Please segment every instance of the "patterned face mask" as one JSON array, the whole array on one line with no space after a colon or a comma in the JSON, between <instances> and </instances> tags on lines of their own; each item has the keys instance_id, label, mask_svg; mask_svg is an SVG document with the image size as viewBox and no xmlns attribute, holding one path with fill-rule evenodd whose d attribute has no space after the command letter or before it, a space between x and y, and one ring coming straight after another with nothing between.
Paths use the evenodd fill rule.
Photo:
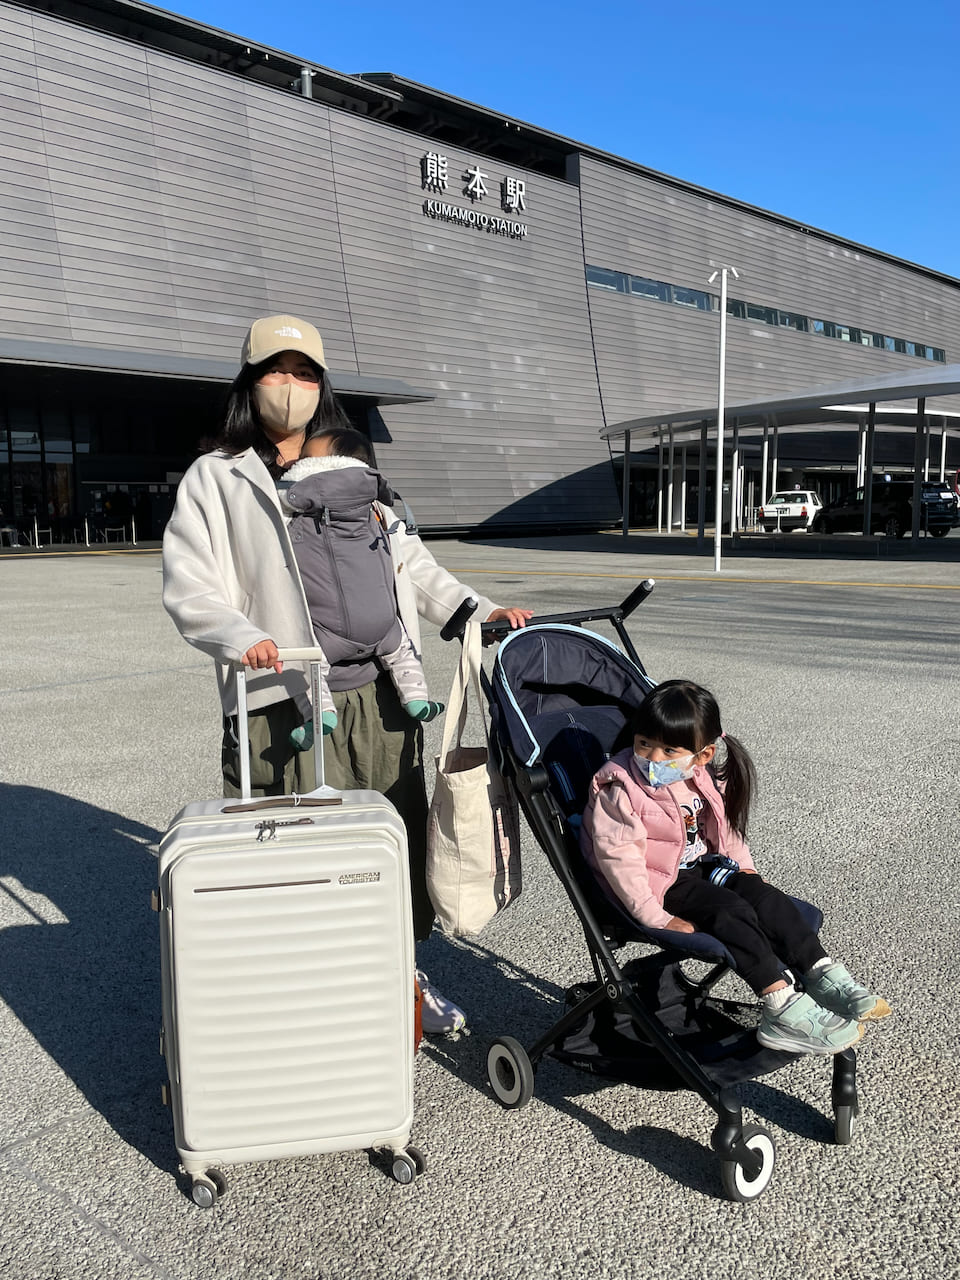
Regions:
<instances>
[{"instance_id":1,"label":"patterned face mask","mask_svg":"<svg viewBox=\"0 0 960 1280\"><path fill-rule=\"evenodd\" d=\"M671 761L654 762L634 752L634 759L641 774L650 785L657 788L690 778L693 773L694 753Z\"/></svg>"}]
</instances>

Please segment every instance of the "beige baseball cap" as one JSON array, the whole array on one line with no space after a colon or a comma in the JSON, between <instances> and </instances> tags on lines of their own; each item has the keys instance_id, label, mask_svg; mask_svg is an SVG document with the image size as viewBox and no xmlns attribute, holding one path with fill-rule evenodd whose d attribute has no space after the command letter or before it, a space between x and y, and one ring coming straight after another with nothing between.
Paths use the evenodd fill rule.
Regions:
<instances>
[{"instance_id":1,"label":"beige baseball cap","mask_svg":"<svg viewBox=\"0 0 960 1280\"><path fill-rule=\"evenodd\" d=\"M244 340L241 357L241 363L256 365L286 350L301 352L322 368L327 369L321 335L313 325L290 315L276 315L258 319L253 323Z\"/></svg>"}]
</instances>

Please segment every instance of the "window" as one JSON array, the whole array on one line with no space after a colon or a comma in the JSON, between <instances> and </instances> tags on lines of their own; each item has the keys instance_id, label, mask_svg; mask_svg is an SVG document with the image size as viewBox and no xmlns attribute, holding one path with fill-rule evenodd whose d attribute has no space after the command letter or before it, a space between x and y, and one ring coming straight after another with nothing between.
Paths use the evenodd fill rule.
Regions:
<instances>
[{"instance_id":1,"label":"window","mask_svg":"<svg viewBox=\"0 0 960 1280\"><path fill-rule=\"evenodd\" d=\"M726 305L727 314L736 318L790 329L796 332L811 333L860 346L914 356L920 359L946 363L945 350L922 343L895 338L870 330L816 318L766 305L728 297ZM649 300L668 303L705 312L719 310L721 300L714 294L603 267L586 266L586 277L589 285L613 292L633 294Z\"/></svg>"},{"instance_id":2,"label":"window","mask_svg":"<svg viewBox=\"0 0 960 1280\"><path fill-rule=\"evenodd\" d=\"M766 307L759 304L754 304L747 302L746 309L747 318L751 320L758 320L766 324L773 325L778 325L778 311L774 308Z\"/></svg>"},{"instance_id":3,"label":"window","mask_svg":"<svg viewBox=\"0 0 960 1280\"><path fill-rule=\"evenodd\" d=\"M670 286L665 283L641 277L631 276L630 281L630 292L644 297L663 302L669 302Z\"/></svg>"},{"instance_id":4,"label":"window","mask_svg":"<svg viewBox=\"0 0 960 1280\"><path fill-rule=\"evenodd\" d=\"M618 272L609 269L587 266L587 282L592 285L612 291L627 293L627 278L624 273Z\"/></svg>"},{"instance_id":5,"label":"window","mask_svg":"<svg viewBox=\"0 0 960 1280\"><path fill-rule=\"evenodd\" d=\"M704 292L680 287L672 286L672 300L675 304L700 310L707 311L711 309L711 302L710 295Z\"/></svg>"},{"instance_id":6,"label":"window","mask_svg":"<svg viewBox=\"0 0 960 1280\"><path fill-rule=\"evenodd\" d=\"M801 332L808 332L808 320L806 316L794 313L779 311L779 322L780 326L794 329Z\"/></svg>"}]
</instances>

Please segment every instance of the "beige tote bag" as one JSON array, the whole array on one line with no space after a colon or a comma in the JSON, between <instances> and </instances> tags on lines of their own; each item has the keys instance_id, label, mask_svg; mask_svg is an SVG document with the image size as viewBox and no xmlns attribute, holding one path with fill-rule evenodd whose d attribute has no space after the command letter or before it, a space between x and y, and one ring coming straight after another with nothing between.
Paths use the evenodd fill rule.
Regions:
<instances>
[{"instance_id":1,"label":"beige tote bag","mask_svg":"<svg viewBox=\"0 0 960 1280\"><path fill-rule=\"evenodd\" d=\"M514 791L503 779L491 760L485 708L480 682L481 634L479 622L467 623L460 661L447 704L435 788L428 819L426 876L429 891L442 932L454 936L476 934L521 892L521 877L518 803ZM470 688L474 691L484 728L485 745L471 748L462 744Z\"/></svg>"}]
</instances>

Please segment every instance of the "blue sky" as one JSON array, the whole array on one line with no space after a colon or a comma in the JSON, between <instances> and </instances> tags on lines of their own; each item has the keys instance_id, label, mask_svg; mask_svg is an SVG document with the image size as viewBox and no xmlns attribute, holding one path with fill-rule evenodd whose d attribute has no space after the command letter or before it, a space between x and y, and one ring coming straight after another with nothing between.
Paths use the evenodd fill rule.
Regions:
<instances>
[{"instance_id":1,"label":"blue sky","mask_svg":"<svg viewBox=\"0 0 960 1280\"><path fill-rule=\"evenodd\" d=\"M391 71L664 172L960 278L960 139L957 84L960 53L960 4L953 0L893 4L888 0L849 0L839 5L791 5L770 1L644 0L507 0L503 2L347 0L335 5L296 0L264 5L242 0L180 0L174 11L343 72Z\"/></svg>"}]
</instances>

